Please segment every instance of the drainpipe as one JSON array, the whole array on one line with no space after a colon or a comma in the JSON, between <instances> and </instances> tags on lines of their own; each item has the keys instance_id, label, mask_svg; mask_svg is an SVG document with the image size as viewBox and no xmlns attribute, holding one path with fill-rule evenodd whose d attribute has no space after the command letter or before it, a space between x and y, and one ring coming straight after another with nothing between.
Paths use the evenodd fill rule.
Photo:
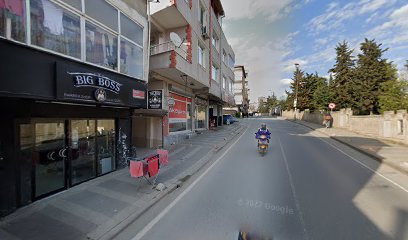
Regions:
<instances>
[{"instance_id":1,"label":"drainpipe","mask_svg":"<svg viewBox=\"0 0 408 240\"><path fill-rule=\"evenodd\" d=\"M210 0L209 3L209 33L210 37L209 42L209 61L210 77L209 82L211 88L212 76L212 0Z\"/></svg>"},{"instance_id":2,"label":"drainpipe","mask_svg":"<svg viewBox=\"0 0 408 240\"><path fill-rule=\"evenodd\" d=\"M222 67L223 69L222 54L222 40L223 30L221 24L219 24L221 29L220 36L219 45L219 50L220 68L220 80L221 84L220 85L221 99L223 104L222 105L220 113L221 121L221 127L223 124L223 107L224 105L223 100L224 102L223 98L225 94L223 91L223 74ZM221 18L224 18L226 16L221 16ZM226 83L225 84L226 86Z\"/></svg>"}]
</instances>

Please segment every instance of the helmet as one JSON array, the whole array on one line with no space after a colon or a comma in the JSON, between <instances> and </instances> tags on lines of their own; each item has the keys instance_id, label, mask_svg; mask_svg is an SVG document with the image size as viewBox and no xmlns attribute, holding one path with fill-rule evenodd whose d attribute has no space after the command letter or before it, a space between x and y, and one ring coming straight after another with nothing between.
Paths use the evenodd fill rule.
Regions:
<instances>
[{"instance_id":1,"label":"helmet","mask_svg":"<svg viewBox=\"0 0 408 240\"><path fill-rule=\"evenodd\" d=\"M261 129L264 130L266 130L266 123L262 123L261 125Z\"/></svg>"}]
</instances>

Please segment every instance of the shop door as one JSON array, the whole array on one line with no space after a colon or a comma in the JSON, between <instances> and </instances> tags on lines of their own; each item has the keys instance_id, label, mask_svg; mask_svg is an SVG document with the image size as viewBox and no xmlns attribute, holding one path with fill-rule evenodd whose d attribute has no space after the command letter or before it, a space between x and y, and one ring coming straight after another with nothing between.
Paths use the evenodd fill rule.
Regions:
<instances>
[{"instance_id":1,"label":"shop door","mask_svg":"<svg viewBox=\"0 0 408 240\"><path fill-rule=\"evenodd\" d=\"M96 120L71 120L69 128L69 136L70 162L69 160L71 178L70 179L70 185L74 185L85 181L95 177L96 175L96 154L95 156L96 146L95 140L96 132Z\"/></svg>"},{"instance_id":2,"label":"shop door","mask_svg":"<svg viewBox=\"0 0 408 240\"><path fill-rule=\"evenodd\" d=\"M32 139L34 143L32 154L32 158L34 166L34 184L33 188L34 192L34 197L37 198L62 189L66 187L65 180L65 161L67 157L67 151L65 137L65 126L64 121L54 121L50 122L35 122L31 133L30 128L23 128L23 124L21 127L20 134L20 143L23 149L26 145L29 149L29 139ZM34 139L30 138L34 132Z\"/></svg>"}]
</instances>

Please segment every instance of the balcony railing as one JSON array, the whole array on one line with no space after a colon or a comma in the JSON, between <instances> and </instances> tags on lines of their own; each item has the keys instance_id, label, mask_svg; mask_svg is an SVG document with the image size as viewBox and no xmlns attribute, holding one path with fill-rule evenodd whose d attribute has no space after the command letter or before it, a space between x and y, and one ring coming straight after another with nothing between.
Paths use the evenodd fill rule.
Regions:
<instances>
[{"instance_id":1,"label":"balcony railing","mask_svg":"<svg viewBox=\"0 0 408 240\"><path fill-rule=\"evenodd\" d=\"M155 45L152 45L150 51L151 56L163 53L168 52L175 50L180 56L187 60L187 52L186 47L185 45L181 45L181 47L176 47L173 42L169 41L170 42L167 42Z\"/></svg>"}]
</instances>

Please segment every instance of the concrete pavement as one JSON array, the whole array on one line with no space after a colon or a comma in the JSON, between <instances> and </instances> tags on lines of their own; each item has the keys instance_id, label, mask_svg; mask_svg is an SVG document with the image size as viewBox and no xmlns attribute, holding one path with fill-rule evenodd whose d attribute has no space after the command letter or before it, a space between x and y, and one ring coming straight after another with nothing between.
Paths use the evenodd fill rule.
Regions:
<instances>
[{"instance_id":1,"label":"concrete pavement","mask_svg":"<svg viewBox=\"0 0 408 240\"><path fill-rule=\"evenodd\" d=\"M312 129L316 130L329 136L334 139L355 149L365 154L366 154L382 163L384 163L398 170L408 174L408 146L400 144L395 143L382 139L377 139L372 137L359 134L344 129L338 128L325 128L322 126L317 124L299 120L294 122L301 124Z\"/></svg>"},{"instance_id":2,"label":"concrete pavement","mask_svg":"<svg viewBox=\"0 0 408 240\"><path fill-rule=\"evenodd\" d=\"M169 151L169 164L162 168L156 182L163 182L168 187L164 191L158 192L142 178L138 179L131 178L127 169L122 169L79 185L45 199L40 200L30 205L20 209L0 221L0 239L28 239L32 240L61 239L109 239L120 231L167 194L172 191L183 181L199 169L215 154L245 129L246 125L238 122L228 126L219 127L216 131L205 131L172 147ZM144 154L139 152L139 156Z\"/></svg>"}]
</instances>

